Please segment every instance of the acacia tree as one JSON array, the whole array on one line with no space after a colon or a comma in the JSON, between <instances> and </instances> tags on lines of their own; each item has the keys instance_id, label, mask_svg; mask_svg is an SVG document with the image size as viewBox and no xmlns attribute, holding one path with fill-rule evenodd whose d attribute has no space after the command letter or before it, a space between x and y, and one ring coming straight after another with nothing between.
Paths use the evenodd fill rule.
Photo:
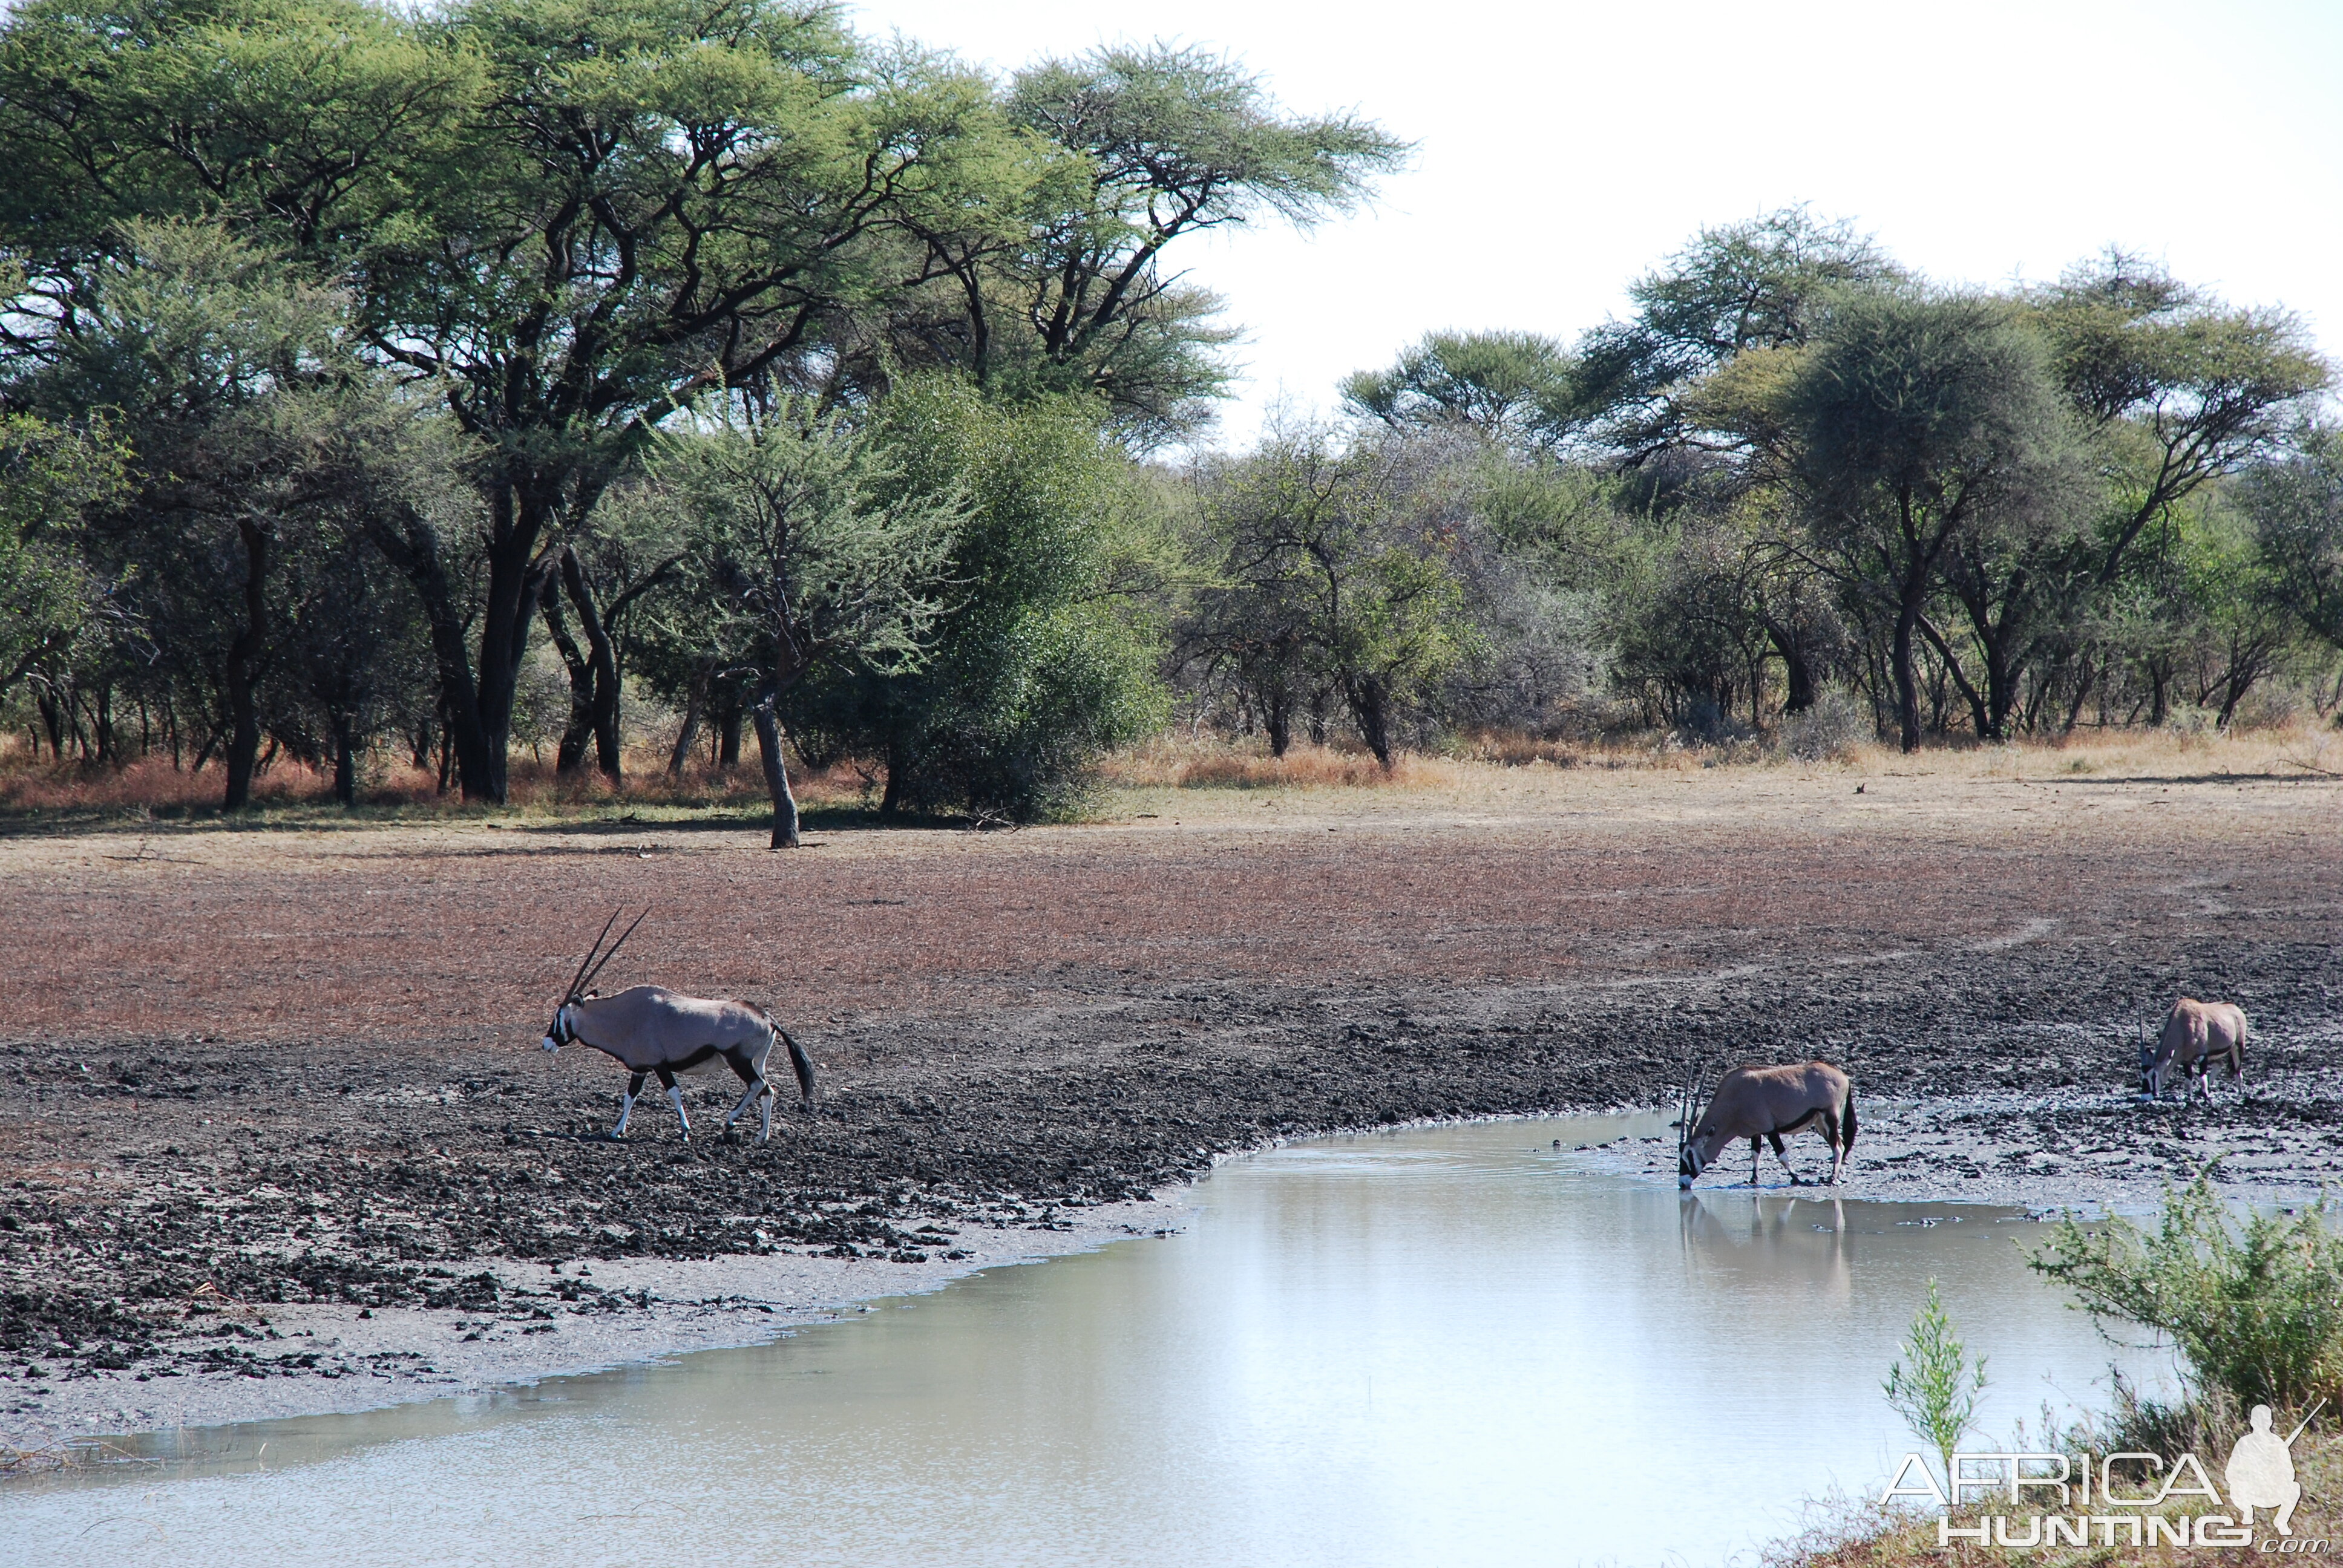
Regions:
<instances>
[{"instance_id":1,"label":"acacia tree","mask_svg":"<svg viewBox=\"0 0 2343 1568\"><path fill-rule=\"evenodd\" d=\"M1439 453L1398 438L1338 447L1326 430L1309 428L1273 432L1253 454L1206 477L1205 505L1218 537L1222 583L1207 599L1236 596L1240 604L1219 618L1235 638L1230 656L1241 658L1270 638L1298 648L1301 668L1338 693L1359 733L1386 771L1393 766L1394 723L1472 650L1473 632L1462 616L1463 586L1453 568L1453 520L1439 516Z\"/></svg>"},{"instance_id":2,"label":"acacia tree","mask_svg":"<svg viewBox=\"0 0 2343 1568\"><path fill-rule=\"evenodd\" d=\"M2233 308L2121 252L2112 252L2024 299L2026 313L2043 334L2099 484L2097 502L2033 518L2030 527L1981 530L1954 545L1946 571L1976 646L1983 680L1974 689L1948 647L1941 651L1976 711L1977 732L1993 739L2006 736L2028 664L2069 662L2076 653L2076 633L2124 576L2147 529L2172 519L2210 484L2278 451L2304 402L2326 387L2328 373L2299 321L2282 311ZM2069 716L2079 711L2089 683L2077 678L2068 695Z\"/></svg>"},{"instance_id":3,"label":"acacia tree","mask_svg":"<svg viewBox=\"0 0 2343 1568\"><path fill-rule=\"evenodd\" d=\"M1354 373L1340 385L1346 406L1396 430L1463 429L1504 451L1523 452L1555 444L1575 422L1578 395L1573 357L1554 339L1524 332L1433 333L1404 351L1390 369Z\"/></svg>"},{"instance_id":4,"label":"acacia tree","mask_svg":"<svg viewBox=\"0 0 2343 1568\"><path fill-rule=\"evenodd\" d=\"M447 386L450 410L481 445L488 524L477 668L443 668L467 795L500 799L515 681L545 575L559 567L545 542L580 522L667 410L709 387L749 385L822 345L825 324L843 301L881 286L875 245L899 198L925 183L936 147L982 129L958 123L973 100L904 80L868 92L866 64L829 8L754 0L706 8L673 0L479 0L449 15L444 36L482 60L488 83L452 155L424 170L422 233L410 244L393 235L371 266L370 333L387 358ZM465 607L436 598L427 574L417 580L435 622L459 616Z\"/></svg>"},{"instance_id":5,"label":"acacia tree","mask_svg":"<svg viewBox=\"0 0 2343 1568\"><path fill-rule=\"evenodd\" d=\"M310 283L276 258L207 224L136 220L122 226L118 258L101 261L82 282L75 308L52 323L31 375L11 390L30 405L117 423L127 433L128 467L123 493L86 514L87 529L122 605L165 658L205 668L215 679L226 739L226 809L247 804L265 725L259 691L277 638L270 605L288 533L315 528L337 498L333 467L322 457L325 410L363 370L352 355L346 297Z\"/></svg>"},{"instance_id":6,"label":"acacia tree","mask_svg":"<svg viewBox=\"0 0 2343 1568\"><path fill-rule=\"evenodd\" d=\"M1745 352L1710 380L1699 405L1703 417L1762 454L1772 474L1795 497L1811 531L1813 558L1888 623L1890 668L1903 749L1916 750L1922 733L1916 654L1922 638L1941 638L1926 614L1945 558L1958 542L1991 527L2015 528L2065 503L2071 467L2068 421L2042 343L2001 300L1900 288L1847 294L1834 301L1818 336L1803 348Z\"/></svg>"},{"instance_id":7,"label":"acacia tree","mask_svg":"<svg viewBox=\"0 0 2343 1568\"><path fill-rule=\"evenodd\" d=\"M1636 314L1587 332L1576 347L1574 374L1581 418L1592 441L1622 467L1634 467L1684 445L1714 446L1721 432L1686 405L1704 380L1746 351L1795 347L1808 342L1826 317L1834 292L1895 284L1904 274L1872 241L1844 221L1825 221L1800 206L1780 209L1746 221L1702 230L1691 244L1629 287Z\"/></svg>"},{"instance_id":8,"label":"acacia tree","mask_svg":"<svg viewBox=\"0 0 2343 1568\"><path fill-rule=\"evenodd\" d=\"M120 212L216 212L288 245L297 260L347 281L372 353L437 389L478 450L473 469L487 510L477 604L466 580L470 565L428 531L393 542L432 624L447 719L467 798L502 800L516 678L563 531L578 526L668 409L709 385L744 385L820 347L834 312L882 285L880 233L900 198L926 180L934 148L984 130L956 119L985 95L929 91L920 78L873 84L864 55L828 6L755 0L701 6L673 0L479 0L417 17L339 0L268 0L103 18L53 0L12 18L0 58L0 114L35 157L38 195L0 208L0 229L39 252L28 301L64 313Z\"/></svg>"},{"instance_id":9,"label":"acacia tree","mask_svg":"<svg viewBox=\"0 0 2343 1568\"><path fill-rule=\"evenodd\" d=\"M917 665L945 602L945 570L962 509L955 498L904 494L870 436L845 427L836 416L815 417L797 399L779 395L753 406L729 399L717 416L689 431L661 437L655 468L686 509L689 568L697 581L689 614L701 618L700 644L751 675L750 712L774 810L771 847L792 848L799 843L798 814L782 753L779 703L809 671L846 663L887 672Z\"/></svg>"},{"instance_id":10,"label":"acacia tree","mask_svg":"<svg viewBox=\"0 0 2343 1568\"><path fill-rule=\"evenodd\" d=\"M2307 631L2343 653L2343 432L2330 426L2307 425L2297 433L2290 454L2248 470L2238 481L2237 501L2251 526L2273 592Z\"/></svg>"},{"instance_id":11,"label":"acacia tree","mask_svg":"<svg viewBox=\"0 0 2343 1568\"><path fill-rule=\"evenodd\" d=\"M106 586L96 578L83 547L82 526L86 512L113 501L122 491L126 455L101 420L63 425L19 413L0 415L0 693L4 693L38 667L64 657L84 633L106 596Z\"/></svg>"}]
</instances>

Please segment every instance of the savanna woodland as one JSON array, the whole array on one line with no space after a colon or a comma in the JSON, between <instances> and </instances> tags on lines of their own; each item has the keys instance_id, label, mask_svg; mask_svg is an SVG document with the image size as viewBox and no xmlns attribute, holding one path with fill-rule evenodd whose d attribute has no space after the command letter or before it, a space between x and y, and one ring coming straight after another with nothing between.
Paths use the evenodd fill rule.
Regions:
<instances>
[{"instance_id":1,"label":"savanna woodland","mask_svg":"<svg viewBox=\"0 0 2343 1568\"><path fill-rule=\"evenodd\" d=\"M756 745L780 845L796 841L791 771L853 761L882 810L1019 821L1075 812L1102 756L1170 725L1363 746L1377 760L1476 736L1657 732L1708 746L1769 735L1794 748L2060 734L2080 726L2222 726L2337 708L2343 659L2343 436L2325 419L2328 368L2295 317L2239 307L2114 249L2044 285L1980 292L1916 276L1848 224L1795 208L1704 231L1632 285L1630 310L1567 341L1521 332L1438 335L1343 383L1341 419L1277 423L1248 452L1215 453L1205 439L1239 330L1182 271L1190 236L1236 224L1310 224L1364 203L1410 149L1371 120L1291 112L1231 60L1180 46L1105 47L996 76L784 0L466 0L418 9L347 0L160 0L105 8L30 0L0 28L0 700L19 766L176 769L242 809L270 770L309 769L353 804L394 771L473 802L506 802L522 769L581 777L732 765Z\"/></svg>"}]
</instances>

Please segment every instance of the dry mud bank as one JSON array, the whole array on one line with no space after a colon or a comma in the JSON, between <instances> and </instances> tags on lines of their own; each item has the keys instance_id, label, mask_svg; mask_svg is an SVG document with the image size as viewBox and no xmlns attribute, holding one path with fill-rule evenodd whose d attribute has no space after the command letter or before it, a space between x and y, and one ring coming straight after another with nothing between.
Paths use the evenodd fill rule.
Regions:
<instances>
[{"instance_id":1,"label":"dry mud bank","mask_svg":"<svg viewBox=\"0 0 2343 1568\"><path fill-rule=\"evenodd\" d=\"M12 959L0 1073L0 1438L30 1448L89 1427L336 1407L759 1337L791 1319L978 1266L1159 1226L1151 1200L1242 1149L1339 1127L1662 1102L1688 1061L1828 1055L1855 1075L1866 1124L1849 1194L2135 1207L2216 1152L2240 1193L2293 1198L2343 1167L2343 1075L2337 1072L2341 796L2332 781L2180 772L2113 779L1721 770L1604 775L1523 770L1448 794L1174 792L1132 800L1121 824L1012 834L833 833L797 856L764 852L753 832L619 822L19 836L0 845L0 937ZM608 977L752 997L784 1019L822 1064L823 1093L810 1112L778 1115L772 1143L678 1142L664 1104L647 1101L626 1144L605 1141L619 1071L589 1051L544 1058L534 1041L585 938L616 903L658 910ZM2138 1026L2178 990L2239 1000L2255 1020L2250 1102L2185 1111L2127 1098ZM691 1101L706 1132L733 1092L702 1079Z\"/></svg>"}]
</instances>

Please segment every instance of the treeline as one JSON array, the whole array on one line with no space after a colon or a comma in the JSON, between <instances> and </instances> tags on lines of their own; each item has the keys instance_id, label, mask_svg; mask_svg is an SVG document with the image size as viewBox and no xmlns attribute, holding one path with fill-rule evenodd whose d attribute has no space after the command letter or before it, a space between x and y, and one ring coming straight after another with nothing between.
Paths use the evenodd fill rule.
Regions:
<instances>
[{"instance_id":1,"label":"treeline","mask_svg":"<svg viewBox=\"0 0 2343 1568\"><path fill-rule=\"evenodd\" d=\"M2343 636L2343 439L2321 418L2329 371L2299 323L2282 310L2234 308L2127 255L2105 254L2048 286L1995 293L1942 288L1907 272L1849 227L1794 210L1707 232L1632 288L1634 313L1566 344L1528 334L1438 335L1342 388L1353 424L1276 431L1252 455L1204 466L1196 492L1219 578L1183 625L1198 694L1282 749L1299 718L1317 733L1332 712L1385 757L1394 730L1478 726L1541 731L1602 722L1680 727L1711 742L1827 706L1908 749L1949 733L1993 739L2068 731L2079 723L2163 725L2183 709L2226 727L2250 693L2280 685L2332 711Z\"/></svg>"},{"instance_id":2,"label":"treeline","mask_svg":"<svg viewBox=\"0 0 2343 1568\"><path fill-rule=\"evenodd\" d=\"M677 717L667 763L758 750L783 843L797 831L783 742L809 766L852 759L885 779L882 808L1029 819L1070 809L1102 753L1182 719L1291 739L1354 734L1382 758L1454 731L1674 726L1711 740L1819 713L1918 743L2237 712L2249 693L2284 686L2329 706L2343 619L2343 446L2320 418L2328 370L2290 317L2233 307L2117 254L2042 287L1991 295L1931 286L1845 227L1794 210L1705 234L1634 287L1634 313L1567 344L1527 334L1442 335L1343 386L1343 420L1274 428L1246 454L1162 460L1208 425L1232 333L1165 258L1187 234L1263 217L1304 224L1356 203L1406 149L1368 121L1290 115L1228 61L1186 49L1104 49L993 79L947 57L857 38L824 6L481 0L422 12L338 0L219 0L101 14L40 0L0 25L0 692L40 752L106 767L144 753L222 772L231 809L276 756L330 769L346 801L378 758L401 755L470 800L502 801L534 671L553 669L557 769L620 777L630 695Z\"/></svg>"},{"instance_id":3,"label":"treeline","mask_svg":"<svg viewBox=\"0 0 2343 1568\"><path fill-rule=\"evenodd\" d=\"M425 11L347 0L193 0L106 11L35 0L0 27L0 388L8 518L0 562L0 688L30 689L39 739L110 762L136 737L191 766L224 762L227 807L243 805L266 756L333 766L345 799L378 743L402 745L476 800L504 800L517 692L537 628L559 653L573 699L560 763L619 772L620 701L630 681L664 695L735 750L745 721L761 739L781 839L794 832L779 741L883 759L890 802L1031 816L1066 797L1091 756L1158 723L1162 701L1151 548L1132 547L1133 457L1194 427L1224 380L1216 302L1164 265L1184 236L1266 214L1302 223L1350 205L1403 149L1363 120L1284 115L1242 71L1191 49L1102 49L994 80L948 57L854 37L831 7L772 0L471 0Z\"/></svg>"}]
</instances>

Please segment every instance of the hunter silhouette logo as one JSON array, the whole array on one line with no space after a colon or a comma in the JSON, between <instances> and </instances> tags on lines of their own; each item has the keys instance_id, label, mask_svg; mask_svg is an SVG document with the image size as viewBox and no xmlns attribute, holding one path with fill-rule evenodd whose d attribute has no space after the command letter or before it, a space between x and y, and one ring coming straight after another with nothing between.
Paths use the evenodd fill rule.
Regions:
<instances>
[{"instance_id":1,"label":"hunter silhouette logo","mask_svg":"<svg viewBox=\"0 0 2343 1568\"><path fill-rule=\"evenodd\" d=\"M1954 1454L1948 1497L1920 1454L1908 1452L1879 1503L1885 1504L1899 1497L1926 1499L1946 1512L1936 1522L1939 1547L1961 1542L2016 1549L2054 1545L2252 1547L2256 1510L2268 1509L2278 1537L2291 1537L2291 1516L2304 1492L2295 1475L2291 1444L2309 1424L2309 1416L2282 1439L2271 1430L2272 1412L2257 1404L2223 1471L2228 1513L2204 1464L2194 1453L2180 1453L2167 1464L2160 1455L2139 1452L2079 1455L1998 1452ZM1950 1513L1966 1503L2006 1503L2011 1514L1991 1513L1957 1525ZM2146 1511L2193 1498L2203 1498L2206 1511L2169 1517Z\"/></svg>"},{"instance_id":2,"label":"hunter silhouette logo","mask_svg":"<svg viewBox=\"0 0 2343 1568\"><path fill-rule=\"evenodd\" d=\"M2275 1509L2273 1523L2281 1536L2291 1535L2290 1517L2303 1490L2295 1476L2290 1444L2308 1424L2308 1419L2283 1441L2270 1432L2272 1413L2268 1405L2256 1404L2249 1414L2250 1430L2237 1442L2224 1473L2232 1505L2239 1510L2240 1523L2250 1524L2255 1508Z\"/></svg>"}]
</instances>

